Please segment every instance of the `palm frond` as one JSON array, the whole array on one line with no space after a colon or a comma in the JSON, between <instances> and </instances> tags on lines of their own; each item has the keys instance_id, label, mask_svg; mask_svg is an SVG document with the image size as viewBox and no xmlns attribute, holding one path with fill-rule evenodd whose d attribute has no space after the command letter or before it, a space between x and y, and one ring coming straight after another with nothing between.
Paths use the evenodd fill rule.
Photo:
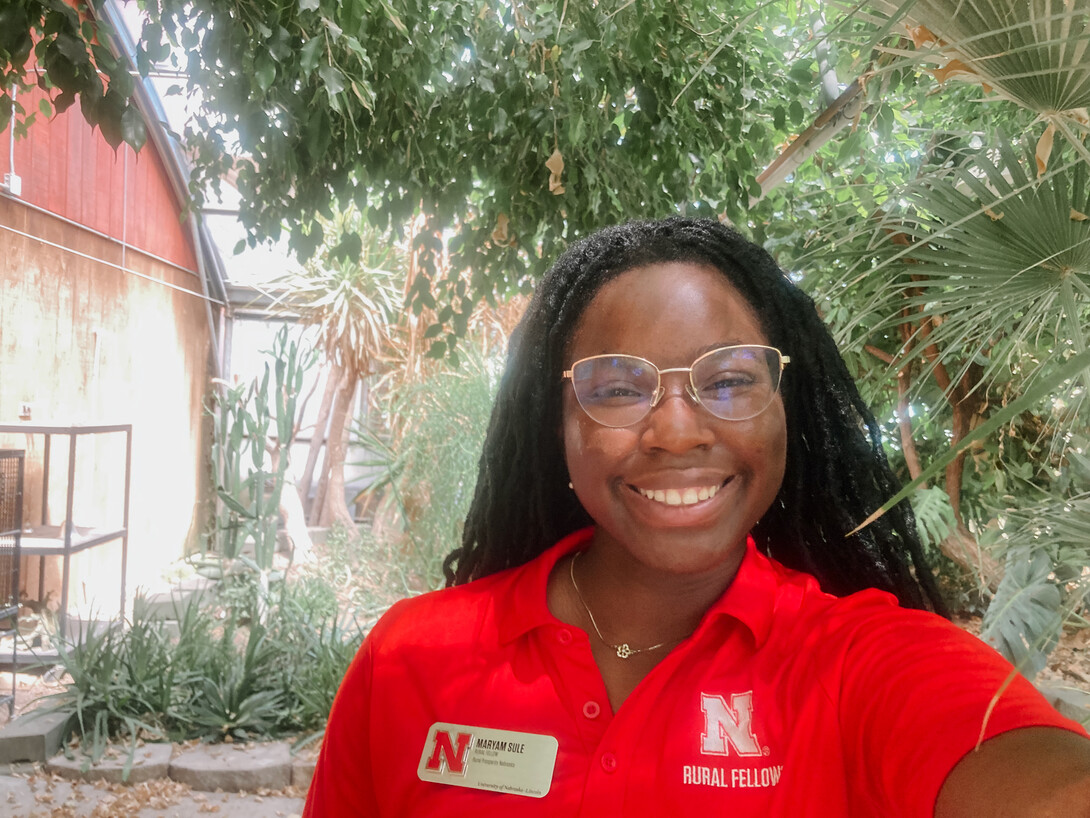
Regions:
<instances>
[{"instance_id":1,"label":"palm frond","mask_svg":"<svg viewBox=\"0 0 1090 818\"><path fill-rule=\"evenodd\" d=\"M902 19L913 27L918 47L933 37L929 45L915 50L916 60L948 62L952 58L958 60L957 69L976 78L1010 100L1045 117L1065 113L1085 115L1085 109L1090 106L1090 0L916 0L912 2L875 1L872 5L891 21Z\"/></svg>"},{"instance_id":2,"label":"palm frond","mask_svg":"<svg viewBox=\"0 0 1090 818\"><path fill-rule=\"evenodd\" d=\"M894 327L903 320L901 309L926 327L926 338L917 329L915 349L897 364L922 354L926 342L938 351L935 363L953 367L959 378L973 361L985 368L984 382L1012 373L1031 378L1042 365L1086 349L1085 329L1090 312L1090 221L1072 217L1090 208L1090 174L1084 163L1054 169L1039 181L1028 171L1034 161L1031 151L1005 146L994 154L985 153L943 178L904 194L905 209L886 216L888 230L895 229L910 239L906 248L875 248L886 256L879 268L888 269L893 258L907 261L900 276L894 273L875 306L885 314L876 326ZM1026 357L1026 349L1043 350L1040 358Z\"/></svg>"}]
</instances>

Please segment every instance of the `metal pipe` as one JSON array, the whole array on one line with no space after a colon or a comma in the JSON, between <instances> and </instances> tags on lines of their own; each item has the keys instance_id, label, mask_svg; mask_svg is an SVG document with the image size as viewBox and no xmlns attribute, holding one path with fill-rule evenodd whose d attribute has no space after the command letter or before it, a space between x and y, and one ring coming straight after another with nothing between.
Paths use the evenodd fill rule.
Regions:
<instances>
[{"instance_id":1,"label":"metal pipe","mask_svg":"<svg viewBox=\"0 0 1090 818\"><path fill-rule=\"evenodd\" d=\"M16 109L16 99L17 89L13 85L11 89L12 107L12 115L9 121L10 134L9 155L9 172L15 175L15 166L14 162L15 154L15 129L14 124Z\"/></svg>"}]
</instances>

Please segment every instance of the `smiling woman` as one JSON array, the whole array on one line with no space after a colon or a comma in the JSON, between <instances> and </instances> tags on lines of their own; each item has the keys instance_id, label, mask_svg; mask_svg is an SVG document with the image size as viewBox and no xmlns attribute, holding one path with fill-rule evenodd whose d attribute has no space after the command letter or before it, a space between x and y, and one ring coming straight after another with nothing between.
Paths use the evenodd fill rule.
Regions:
<instances>
[{"instance_id":1,"label":"smiling woman","mask_svg":"<svg viewBox=\"0 0 1090 818\"><path fill-rule=\"evenodd\" d=\"M708 813L806 818L1090 815L1090 744L1080 727L1060 716L991 649L926 609L942 610L906 503L856 534L848 534L896 489L875 425L813 306L764 252L717 222L673 219L608 228L570 249L544 279L514 339L489 430L463 544L447 561L449 589L400 603L375 626L346 677L333 708L305 814L309 816L492 814L516 809L525 816L648 816Z\"/></svg>"}]
</instances>

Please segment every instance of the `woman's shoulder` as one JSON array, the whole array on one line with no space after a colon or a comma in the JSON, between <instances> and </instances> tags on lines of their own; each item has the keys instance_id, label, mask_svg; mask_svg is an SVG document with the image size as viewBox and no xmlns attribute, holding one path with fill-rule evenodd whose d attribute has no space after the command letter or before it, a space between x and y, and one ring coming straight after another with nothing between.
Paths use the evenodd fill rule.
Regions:
<instances>
[{"instance_id":1,"label":"woman's shoulder","mask_svg":"<svg viewBox=\"0 0 1090 818\"><path fill-rule=\"evenodd\" d=\"M368 637L374 648L384 652L401 647L417 645L469 644L478 649L496 638L498 623L519 578L520 568L508 570L464 584L432 591L397 601L375 624Z\"/></svg>"}]
</instances>

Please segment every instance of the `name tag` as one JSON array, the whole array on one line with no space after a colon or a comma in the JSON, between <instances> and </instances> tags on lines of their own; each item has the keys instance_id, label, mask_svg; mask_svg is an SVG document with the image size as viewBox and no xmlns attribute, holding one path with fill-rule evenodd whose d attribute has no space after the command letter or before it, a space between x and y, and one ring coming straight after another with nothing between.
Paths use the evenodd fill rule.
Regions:
<instances>
[{"instance_id":1,"label":"name tag","mask_svg":"<svg viewBox=\"0 0 1090 818\"><path fill-rule=\"evenodd\" d=\"M550 789L558 748L558 740L551 736L435 722L430 728L418 767L418 777L423 781L538 798L544 797Z\"/></svg>"}]
</instances>

